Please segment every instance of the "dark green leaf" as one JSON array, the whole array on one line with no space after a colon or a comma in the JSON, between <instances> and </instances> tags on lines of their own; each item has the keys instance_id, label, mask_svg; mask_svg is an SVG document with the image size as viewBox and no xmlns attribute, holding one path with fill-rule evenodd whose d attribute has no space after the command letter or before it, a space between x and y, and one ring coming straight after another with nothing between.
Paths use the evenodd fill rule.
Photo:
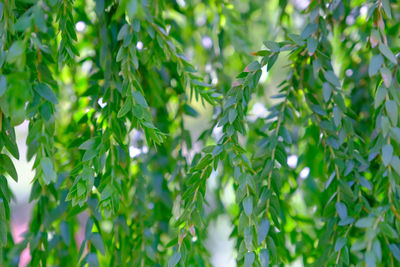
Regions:
<instances>
[{"instance_id":1,"label":"dark green leaf","mask_svg":"<svg viewBox=\"0 0 400 267\"><path fill-rule=\"evenodd\" d=\"M4 154L0 154L0 168L4 168L2 169L7 172L15 181L16 182L18 182L18 176L15 168L13 163L10 158L6 155Z\"/></svg>"}]
</instances>

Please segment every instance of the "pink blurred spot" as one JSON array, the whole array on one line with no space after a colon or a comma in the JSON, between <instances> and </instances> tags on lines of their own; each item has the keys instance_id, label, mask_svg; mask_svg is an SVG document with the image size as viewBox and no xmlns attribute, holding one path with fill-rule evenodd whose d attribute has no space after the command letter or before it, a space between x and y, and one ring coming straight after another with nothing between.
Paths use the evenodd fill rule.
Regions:
<instances>
[{"instance_id":1,"label":"pink blurred spot","mask_svg":"<svg viewBox=\"0 0 400 267\"><path fill-rule=\"evenodd\" d=\"M28 231L28 222L12 222L11 225L11 230L13 238L15 243L19 243L24 240L23 234L27 229ZM28 245L22 252L20 256L19 267L23 267L27 266L31 259L31 257L29 249L29 243Z\"/></svg>"}]
</instances>

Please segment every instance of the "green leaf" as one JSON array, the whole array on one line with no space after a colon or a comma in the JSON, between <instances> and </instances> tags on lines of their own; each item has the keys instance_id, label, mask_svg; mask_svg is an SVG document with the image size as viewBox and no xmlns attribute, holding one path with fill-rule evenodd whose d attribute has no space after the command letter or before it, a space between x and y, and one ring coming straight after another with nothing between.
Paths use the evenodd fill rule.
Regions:
<instances>
[{"instance_id":1,"label":"green leaf","mask_svg":"<svg viewBox=\"0 0 400 267\"><path fill-rule=\"evenodd\" d=\"M127 4L127 12L130 19L133 19L136 14L138 9L138 5L137 0L129 0L129 2Z\"/></svg>"},{"instance_id":2,"label":"green leaf","mask_svg":"<svg viewBox=\"0 0 400 267\"><path fill-rule=\"evenodd\" d=\"M393 53L385 44L381 43L379 45L379 49L382 54L394 64L398 65L397 64L397 59Z\"/></svg>"},{"instance_id":3,"label":"green leaf","mask_svg":"<svg viewBox=\"0 0 400 267\"><path fill-rule=\"evenodd\" d=\"M243 205L245 213L249 218L252 215L253 209L252 197L250 196L246 197L243 201Z\"/></svg>"},{"instance_id":4,"label":"green leaf","mask_svg":"<svg viewBox=\"0 0 400 267\"><path fill-rule=\"evenodd\" d=\"M267 48L273 52L275 52L275 53L280 51L280 47L278 43L270 41L266 41L265 43L264 41L264 44Z\"/></svg>"},{"instance_id":5,"label":"green leaf","mask_svg":"<svg viewBox=\"0 0 400 267\"><path fill-rule=\"evenodd\" d=\"M253 241L252 228L250 226L246 226L248 227L245 227L244 232L244 240L246 247L247 250L250 251L252 250L253 244L252 246Z\"/></svg>"},{"instance_id":6,"label":"green leaf","mask_svg":"<svg viewBox=\"0 0 400 267\"><path fill-rule=\"evenodd\" d=\"M25 50L25 44L23 41L19 40L13 43L9 49L7 55L7 62L11 64L14 63L24 54Z\"/></svg>"},{"instance_id":7,"label":"green leaf","mask_svg":"<svg viewBox=\"0 0 400 267\"><path fill-rule=\"evenodd\" d=\"M386 67L382 67L380 70L381 74L384 84L386 87L390 87L392 82L392 75L391 71L387 68Z\"/></svg>"},{"instance_id":8,"label":"green leaf","mask_svg":"<svg viewBox=\"0 0 400 267\"><path fill-rule=\"evenodd\" d=\"M95 139L93 138L91 139L90 139L81 144L79 147L80 150L89 150L94 148L95 144Z\"/></svg>"},{"instance_id":9,"label":"green leaf","mask_svg":"<svg viewBox=\"0 0 400 267\"><path fill-rule=\"evenodd\" d=\"M390 164L398 175L400 175L400 160L398 156L394 155L392 158L392 160Z\"/></svg>"},{"instance_id":10,"label":"green leaf","mask_svg":"<svg viewBox=\"0 0 400 267\"><path fill-rule=\"evenodd\" d=\"M389 17L387 18L392 19L390 4L390 2L389 2L390 0L382 0L383 10L384 8L385 14Z\"/></svg>"},{"instance_id":11,"label":"green leaf","mask_svg":"<svg viewBox=\"0 0 400 267\"><path fill-rule=\"evenodd\" d=\"M199 113L193 108L189 105L185 103L183 107L184 111L185 114L190 116L193 117L198 117L199 115Z\"/></svg>"},{"instance_id":12,"label":"green leaf","mask_svg":"<svg viewBox=\"0 0 400 267\"><path fill-rule=\"evenodd\" d=\"M216 156L220 154L223 150L223 145L216 145L213 150L212 152L212 156Z\"/></svg>"},{"instance_id":13,"label":"green leaf","mask_svg":"<svg viewBox=\"0 0 400 267\"><path fill-rule=\"evenodd\" d=\"M270 227L270 223L268 219L263 218L260 223L257 233L258 233L257 238L258 245L260 245L265 239L269 231Z\"/></svg>"},{"instance_id":14,"label":"green leaf","mask_svg":"<svg viewBox=\"0 0 400 267\"><path fill-rule=\"evenodd\" d=\"M386 145L382 147L382 157L383 163L385 167L388 166L392 159L393 153L393 148L390 144L386 144Z\"/></svg>"},{"instance_id":15,"label":"green leaf","mask_svg":"<svg viewBox=\"0 0 400 267\"><path fill-rule=\"evenodd\" d=\"M385 116L382 116L381 121L381 125L383 136L386 137L391 127L389 119Z\"/></svg>"},{"instance_id":16,"label":"green leaf","mask_svg":"<svg viewBox=\"0 0 400 267\"><path fill-rule=\"evenodd\" d=\"M7 87L7 83L6 79L4 75L0 75L0 98L6 91Z\"/></svg>"},{"instance_id":17,"label":"green leaf","mask_svg":"<svg viewBox=\"0 0 400 267\"><path fill-rule=\"evenodd\" d=\"M392 239L398 239L399 236L396 230L391 227L390 225L385 222L381 222L379 225L380 228L383 233L388 237Z\"/></svg>"},{"instance_id":18,"label":"green leaf","mask_svg":"<svg viewBox=\"0 0 400 267\"><path fill-rule=\"evenodd\" d=\"M356 227L361 228L367 228L372 227L372 226L376 219L372 217L366 217L359 219L355 224Z\"/></svg>"},{"instance_id":19,"label":"green leaf","mask_svg":"<svg viewBox=\"0 0 400 267\"><path fill-rule=\"evenodd\" d=\"M365 255L365 259L367 267L376 267L376 260L375 256L372 251L367 251Z\"/></svg>"},{"instance_id":20,"label":"green leaf","mask_svg":"<svg viewBox=\"0 0 400 267\"><path fill-rule=\"evenodd\" d=\"M268 267L269 265L269 253L267 249L261 249L259 253L260 263L261 263L261 267Z\"/></svg>"},{"instance_id":21,"label":"green leaf","mask_svg":"<svg viewBox=\"0 0 400 267\"><path fill-rule=\"evenodd\" d=\"M376 257L378 260L379 261L383 260L382 259L382 252L380 243L378 239L375 239L372 245L372 248Z\"/></svg>"},{"instance_id":22,"label":"green leaf","mask_svg":"<svg viewBox=\"0 0 400 267\"><path fill-rule=\"evenodd\" d=\"M18 182L18 176L15 168L13 163L10 158L6 155L4 154L0 154L0 170L1 168L5 171L13 178L15 182Z\"/></svg>"},{"instance_id":23,"label":"green leaf","mask_svg":"<svg viewBox=\"0 0 400 267\"><path fill-rule=\"evenodd\" d=\"M145 99L142 94L138 91L134 91L133 94L133 96L137 104L141 105L144 108L148 108L148 105Z\"/></svg>"},{"instance_id":24,"label":"green leaf","mask_svg":"<svg viewBox=\"0 0 400 267\"><path fill-rule=\"evenodd\" d=\"M340 109L336 106L334 106L333 110L334 120L335 126L338 127L340 126L341 122L342 113Z\"/></svg>"},{"instance_id":25,"label":"green leaf","mask_svg":"<svg viewBox=\"0 0 400 267\"><path fill-rule=\"evenodd\" d=\"M326 82L324 82L323 85L323 93L324 101L327 102L328 102L331 96L332 92L332 88L330 84Z\"/></svg>"},{"instance_id":26,"label":"green leaf","mask_svg":"<svg viewBox=\"0 0 400 267\"><path fill-rule=\"evenodd\" d=\"M386 88L385 88L382 86L380 86L377 91L374 101L374 108L377 109L382 103L386 96L387 92Z\"/></svg>"},{"instance_id":27,"label":"green leaf","mask_svg":"<svg viewBox=\"0 0 400 267\"><path fill-rule=\"evenodd\" d=\"M400 144L400 128L396 127L394 127L390 129L390 136L398 143L396 144Z\"/></svg>"},{"instance_id":28,"label":"green leaf","mask_svg":"<svg viewBox=\"0 0 400 267\"><path fill-rule=\"evenodd\" d=\"M308 53L310 56L314 54L317 48L318 44L317 40L313 37L311 37L307 39L307 47Z\"/></svg>"},{"instance_id":29,"label":"green leaf","mask_svg":"<svg viewBox=\"0 0 400 267\"><path fill-rule=\"evenodd\" d=\"M382 55L378 54L379 55L374 55L371 60L369 65L368 72L369 76L371 77L377 73L381 68L382 65L384 61L384 57L383 59Z\"/></svg>"},{"instance_id":30,"label":"green leaf","mask_svg":"<svg viewBox=\"0 0 400 267\"><path fill-rule=\"evenodd\" d=\"M87 264L88 262L89 267L98 267L100 266L98 260L97 254L93 253L89 253L86 258Z\"/></svg>"},{"instance_id":31,"label":"green leaf","mask_svg":"<svg viewBox=\"0 0 400 267\"><path fill-rule=\"evenodd\" d=\"M235 120L237 116L237 112L236 109L230 109L229 112L228 116L229 120L229 123L232 124Z\"/></svg>"},{"instance_id":32,"label":"green leaf","mask_svg":"<svg viewBox=\"0 0 400 267\"><path fill-rule=\"evenodd\" d=\"M93 233L91 237L91 240L93 244L96 248L98 250L105 256L106 252L106 251L101 235L98 233Z\"/></svg>"},{"instance_id":33,"label":"green leaf","mask_svg":"<svg viewBox=\"0 0 400 267\"><path fill-rule=\"evenodd\" d=\"M365 249L367 244L366 243L364 240L358 239L353 243L353 244L350 250L352 252L360 251L361 250Z\"/></svg>"},{"instance_id":34,"label":"green leaf","mask_svg":"<svg viewBox=\"0 0 400 267\"><path fill-rule=\"evenodd\" d=\"M254 263L255 256L253 252L248 252L245 254L244 267L252 267L253 265L253 261Z\"/></svg>"},{"instance_id":35,"label":"green leaf","mask_svg":"<svg viewBox=\"0 0 400 267\"><path fill-rule=\"evenodd\" d=\"M335 245L335 252L337 252L342 249L347 242L347 239L343 237L339 237L336 242Z\"/></svg>"},{"instance_id":36,"label":"green leaf","mask_svg":"<svg viewBox=\"0 0 400 267\"><path fill-rule=\"evenodd\" d=\"M131 111L132 107L132 101L130 97L128 97L123 105L119 111L117 115L117 118L120 118L124 116L130 111Z\"/></svg>"},{"instance_id":37,"label":"green leaf","mask_svg":"<svg viewBox=\"0 0 400 267\"><path fill-rule=\"evenodd\" d=\"M181 258L181 252L175 252L168 261L167 266L168 267L173 267L177 265Z\"/></svg>"},{"instance_id":38,"label":"green leaf","mask_svg":"<svg viewBox=\"0 0 400 267\"><path fill-rule=\"evenodd\" d=\"M344 220L346 217L347 219L348 213L347 208L345 204L341 202L338 202L335 204L336 210L338 213L341 219Z\"/></svg>"},{"instance_id":39,"label":"green leaf","mask_svg":"<svg viewBox=\"0 0 400 267\"><path fill-rule=\"evenodd\" d=\"M127 35L129 30L129 26L128 24L124 24L119 31L117 38L118 41L123 40L126 35Z\"/></svg>"},{"instance_id":40,"label":"green leaf","mask_svg":"<svg viewBox=\"0 0 400 267\"><path fill-rule=\"evenodd\" d=\"M387 102L386 100L385 107L386 111L393 125L395 126L397 125L398 117L398 108L396 102L393 100L388 100Z\"/></svg>"},{"instance_id":41,"label":"green leaf","mask_svg":"<svg viewBox=\"0 0 400 267\"><path fill-rule=\"evenodd\" d=\"M261 67L261 66L258 61L254 61L250 63L245 69L245 71L248 71L253 72L260 69Z\"/></svg>"},{"instance_id":42,"label":"green leaf","mask_svg":"<svg viewBox=\"0 0 400 267\"><path fill-rule=\"evenodd\" d=\"M19 152L18 147L15 140L13 140L11 136L7 136L7 134L3 131L0 137L2 137L4 144L8 151L12 154L14 158L19 159Z\"/></svg>"},{"instance_id":43,"label":"green leaf","mask_svg":"<svg viewBox=\"0 0 400 267\"><path fill-rule=\"evenodd\" d=\"M306 39L311 36L312 32L313 33L318 29L318 25L314 23L311 23L307 25L304 29L301 34L301 37L304 39Z\"/></svg>"},{"instance_id":44,"label":"green leaf","mask_svg":"<svg viewBox=\"0 0 400 267\"><path fill-rule=\"evenodd\" d=\"M395 244L389 244L389 248L393 255L396 259L396 260L400 262L400 251L399 247Z\"/></svg>"},{"instance_id":45,"label":"green leaf","mask_svg":"<svg viewBox=\"0 0 400 267\"><path fill-rule=\"evenodd\" d=\"M34 88L37 93L42 97L50 102L57 105L58 101L55 95L51 89L48 85L44 83L39 83L41 84L37 84Z\"/></svg>"},{"instance_id":46,"label":"green leaf","mask_svg":"<svg viewBox=\"0 0 400 267\"><path fill-rule=\"evenodd\" d=\"M50 182L55 182L56 180L56 173L54 170L53 165L51 159L47 157L43 157L40 162L41 167L43 171L43 175L42 177L46 185L50 184Z\"/></svg>"},{"instance_id":47,"label":"green leaf","mask_svg":"<svg viewBox=\"0 0 400 267\"><path fill-rule=\"evenodd\" d=\"M324 74L325 79L337 88L340 88L341 86L340 80L337 77L333 71L325 71Z\"/></svg>"}]
</instances>

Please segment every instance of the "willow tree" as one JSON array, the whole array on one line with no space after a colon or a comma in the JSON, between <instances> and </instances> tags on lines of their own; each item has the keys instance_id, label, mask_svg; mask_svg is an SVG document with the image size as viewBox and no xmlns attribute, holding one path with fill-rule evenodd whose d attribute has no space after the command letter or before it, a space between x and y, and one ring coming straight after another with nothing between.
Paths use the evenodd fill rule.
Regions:
<instances>
[{"instance_id":1,"label":"willow tree","mask_svg":"<svg viewBox=\"0 0 400 267\"><path fill-rule=\"evenodd\" d=\"M228 1L75 0L3 0L0 5L0 258L3 266L17 266L23 249L29 248L32 266L210 266L210 249L205 244L210 223L223 214L229 216L233 229L230 237L235 243L235 257L239 266L286 265L298 260L307 266L400 266L400 140L399 115L400 99L398 61L396 53L400 51L400 3L394 0ZM10 229L13 195L8 186L9 179L19 180L12 158L20 159L14 127L25 121L29 122L27 159L33 162L34 175L30 197L33 207L29 227L22 242L14 243ZM254 117L252 109L257 101L267 105L267 114ZM224 201L229 190L234 190L233 202ZM86 214L87 221L78 220L78 214ZM214 186L208 186L210 175L216 182ZM201 114L202 120L192 121Z\"/></svg>"}]
</instances>

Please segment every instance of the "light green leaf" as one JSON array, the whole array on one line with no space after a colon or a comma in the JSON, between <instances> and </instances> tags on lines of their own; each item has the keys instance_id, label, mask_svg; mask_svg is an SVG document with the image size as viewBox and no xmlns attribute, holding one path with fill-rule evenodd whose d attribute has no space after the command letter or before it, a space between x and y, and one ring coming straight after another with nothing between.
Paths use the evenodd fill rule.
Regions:
<instances>
[{"instance_id":1,"label":"light green leaf","mask_svg":"<svg viewBox=\"0 0 400 267\"><path fill-rule=\"evenodd\" d=\"M398 261L400 262L400 251L399 247L395 244L389 244L389 248L393 255L397 260Z\"/></svg>"},{"instance_id":2,"label":"light green leaf","mask_svg":"<svg viewBox=\"0 0 400 267\"><path fill-rule=\"evenodd\" d=\"M323 93L324 101L327 102L328 102L331 96L332 92L332 88L330 84L326 82L324 82L323 85Z\"/></svg>"},{"instance_id":3,"label":"light green leaf","mask_svg":"<svg viewBox=\"0 0 400 267\"><path fill-rule=\"evenodd\" d=\"M310 56L314 54L317 48L318 44L317 40L313 37L311 37L307 39L307 47L308 53Z\"/></svg>"},{"instance_id":4,"label":"light green leaf","mask_svg":"<svg viewBox=\"0 0 400 267\"><path fill-rule=\"evenodd\" d=\"M253 264L255 257L254 252L247 252L245 255L244 267L252 267L253 265Z\"/></svg>"},{"instance_id":5,"label":"light green leaf","mask_svg":"<svg viewBox=\"0 0 400 267\"><path fill-rule=\"evenodd\" d=\"M117 115L117 118L120 118L124 116L130 111L131 111L132 107L132 101L130 97L128 97L125 101L125 102L119 111Z\"/></svg>"},{"instance_id":6,"label":"light green leaf","mask_svg":"<svg viewBox=\"0 0 400 267\"><path fill-rule=\"evenodd\" d=\"M4 75L0 75L0 98L6 91L7 87L7 83L6 79Z\"/></svg>"},{"instance_id":7,"label":"light green leaf","mask_svg":"<svg viewBox=\"0 0 400 267\"><path fill-rule=\"evenodd\" d=\"M398 108L396 102L393 100L388 100L387 102L386 100L385 107L386 111L393 125L396 126L398 121Z\"/></svg>"},{"instance_id":8,"label":"light green leaf","mask_svg":"<svg viewBox=\"0 0 400 267\"><path fill-rule=\"evenodd\" d=\"M181 258L181 252L175 252L168 261L167 266L168 267L175 267L177 265Z\"/></svg>"},{"instance_id":9,"label":"light green leaf","mask_svg":"<svg viewBox=\"0 0 400 267\"><path fill-rule=\"evenodd\" d=\"M387 18L392 19L391 10L390 3L389 1L391 0L382 0L383 10L384 8L385 14L389 17Z\"/></svg>"},{"instance_id":10,"label":"light green leaf","mask_svg":"<svg viewBox=\"0 0 400 267\"><path fill-rule=\"evenodd\" d=\"M365 259L367 267L376 267L376 260L375 256L372 251L367 251L365 255Z\"/></svg>"},{"instance_id":11,"label":"light green leaf","mask_svg":"<svg viewBox=\"0 0 400 267\"><path fill-rule=\"evenodd\" d=\"M246 197L243 201L243 205L245 213L248 217L250 217L252 213L253 209L252 197L250 196Z\"/></svg>"},{"instance_id":12,"label":"light green leaf","mask_svg":"<svg viewBox=\"0 0 400 267\"><path fill-rule=\"evenodd\" d=\"M387 92L386 88L382 86L380 86L377 91L374 101L374 108L377 109L382 103L386 96Z\"/></svg>"},{"instance_id":13,"label":"light green leaf","mask_svg":"<svg viewBox=\"0 0 400 267\"><path fill-rule=\"evenodd\" d=\"M335 74L334 72L329 70L330 71L325 71L324 74L325 79L337 88L340 88L341 86L340 80L338 78Z\"/></svg>"},{"instance_id":14,"label":"light green leaf","mask_svg":"<svg viewBox=\"0 0 400 267\"><path fill-rule=\"evenodd\" d=\"M400 175L400 161L399 157L395 155L395 156L392 157L391 165L397 174Z\"/></svg>"},{"instance_id":15,"label":"light green leaf","mask_svg":"<svg viewBox=\"0 0 400 267\"><path fill-rule=\"evenodd\" d=\"M372 226L376 219L372 217L366 217L359 219L355 224L356 227L361 228L365 228L372 227Z\"/></svg>"},{"instance_id":16,"label":"light green leaf","mask_svg":"<svg viewBox=\"0 0 400 267\"><path fill-rule=\"evenodd\" d=\"M128 4L127 5L127 11L129 18L133 19L136 14L138 9L138 5L137 0L129 0Z\"/></svg>"},{"instance_id":17,"label":"light green leaf","mask_svg":"<svg viewBox=\"0 0 400 267\"><path fill-rule=\"evenodd\" d=\"M106 251L101 235L98 233L93 233L91 237L91 241L98 251L105 256Z\"/></svg>"},{"instance_id":18,"label":"light green leaf","mask_svg":"<svg viewBox=\"0 0 400 267\"><path fill-rule=\"evenodd\" d=\"M386 87L390 87L392 82L392 75L391 71L387 68L386 67L382 67L380 70L383 81Z\"/></svg>"},{"instance_id":19,"label":"light green leaf","mask_svg":"<svg viewBox=\"0 0 400 267\"><path fill-rule=\"evenodd\" d=\"M41 84L37 84L34 88L35 90L40 96L54 104L57 104L58 102L58 101L55 95L51 89L48 85L44 83L39 83Z\"/></svg>"},{"instance_id":20,"label":"light green leaf","mask_svg":"<svg viewBox=\"0 0 400 267\"><path fill-rule=\"evenodd\" d=\"M9 49L7 55L7 62L11 64L16 62L23 54L25 51L25 44L23 41L19 40L13 43Z\"/></svg>"},{"instance_id":21,"label":"light green leaf","mask_svg":"<svg viewBox=\"0 0 400 267\"><path fill-rule=\"evenodd\" d=\"M318 28L318 24L312 23L311 23L307 25L304 29L301 34L301 37L304 39L306 39L311 36L312 33L315 32Z\"/></svg>"},{"instance_id":22,"label":"light green leaf","mask_svg":"<svg viewBox=\"0 0 400 267\"><path fill-rule=\"evenodd\" d=\"M387 144L382 147L382 157L383 163L385 167L388 166L392 159L393 153L393 147L389 144Z\"/></svg>"},{"instance_id":23,"label":"light green leaf","mask_svg":"<svg viewBox=\"0 0 400 267\"><path fill-rule=\"evenodd\" d=\"M393 53L390 49L389 47L382 43L379 44L379 49L382 54L394 64L397 64L397 59Z\"/></svg>"},{"instance_id":24,"label":"light green leaf","mask_svg":"<svg viewBox=\"0 0 400 267\"><path fill-rule=\"evenodd\" d=\"M383 59L382 55L378 54L379 55L374 55L371 60L369 64L368 73L370 77L371 77L377 73L380 69L384 61L384 57Z\"/></svg>"},{"instance_id":25,"label":"light green leaf","mask_svg":"<svg viewBox=\"0 0 400 267\"><path fill-rule=\"evenodd\" d=\"M261 263L261 267L268 267L269 265L269 253L267 249L261 249L259 253L260 263Z\"/></svg>"},{"instance_id":26,"label":"light green leaf","mask_svg":"<svg viewBox=\"0 0 400 267\"><path fill-rule=\"evenodd\" d=\"M229 123L232 124L235 120L237 116L237 112L236 109L230 109L229 112L228 116L229 120Z\"/></svg>"},{"instance_id":27,"label":"light green leaf","mask_svg":"<svg viewBox=\"0 0 400 267\"><path fill-rule=\"evenodd\" d=\"M347 218L348 214L347 208L345 204L341 202L338 202L335 204L336 210L338 213L340 218L343 220L346 218Z\"/></svg>"},{"instance_id":28,"label":"light green leaf","mask_svg":"<svg viewBox=\"0 0 400 267\"><path fill-rule=\"evenodd\" d=\"M336 242L335 245L335 252L337 252L342 249L347 242L347 239L343 237L339 237Z\"/></svg>"},{"instance_id":29,"label":"light green leaf","mask_svg":"<svg viewBox=\"0 0 400 267\"><path fill-rule=\"evenodd\" d=\"M258 245L260 245L265 239L269 231L270 227L270 223L268 219L263 218L260 223L257 233L258 233L257 238Z\"/></svg>"},{"instance_id":30,"label":"light green leaf","mask_svg":"<svg viewBox=\"0 0 400 267\"><path fill-rule=\"evenodd\" d=\"M379 225L380 228L383 233L388 237L392 239L398 239L399 236L396 230L391 227L390 225L385 222L381 222Z\"/></svg>"},{"instance_id":31,"label":"light green leaf","mask_svg":"<svg viewBox=\"0 0 400 267\"><path fill-rule=\"evenodd\" d=\"M43 157L40 162L41 167L43 171L43 175L42 177L47 186L51 182L55 182L56 180L56 173L54 170L53 165L51 159L47 157Z\"/></svg>"},{"instance_id":32,"label":"light green leaf","mask_svg":"<svg viewBox=\"0 0 400 267\"><path fill-rule=\"evenodd\" d=\"M334 118L334 122L337 128L338 127L339 127L341 123L342 113L340 109L336 106L334 106L333 111Z\"/></svg>"},{"instance_id":33,"label":"light green leaf","mask_svg":"<svg viewBox=\"0 0 400 267\"><path fill-rule=\"evenodd\" d=\"M148 108L148 105L145 99L142 94L138 91L134 91L133 94L133 96L137 104L138 104L145 108Z\"/></svg>"}]
</instances>

